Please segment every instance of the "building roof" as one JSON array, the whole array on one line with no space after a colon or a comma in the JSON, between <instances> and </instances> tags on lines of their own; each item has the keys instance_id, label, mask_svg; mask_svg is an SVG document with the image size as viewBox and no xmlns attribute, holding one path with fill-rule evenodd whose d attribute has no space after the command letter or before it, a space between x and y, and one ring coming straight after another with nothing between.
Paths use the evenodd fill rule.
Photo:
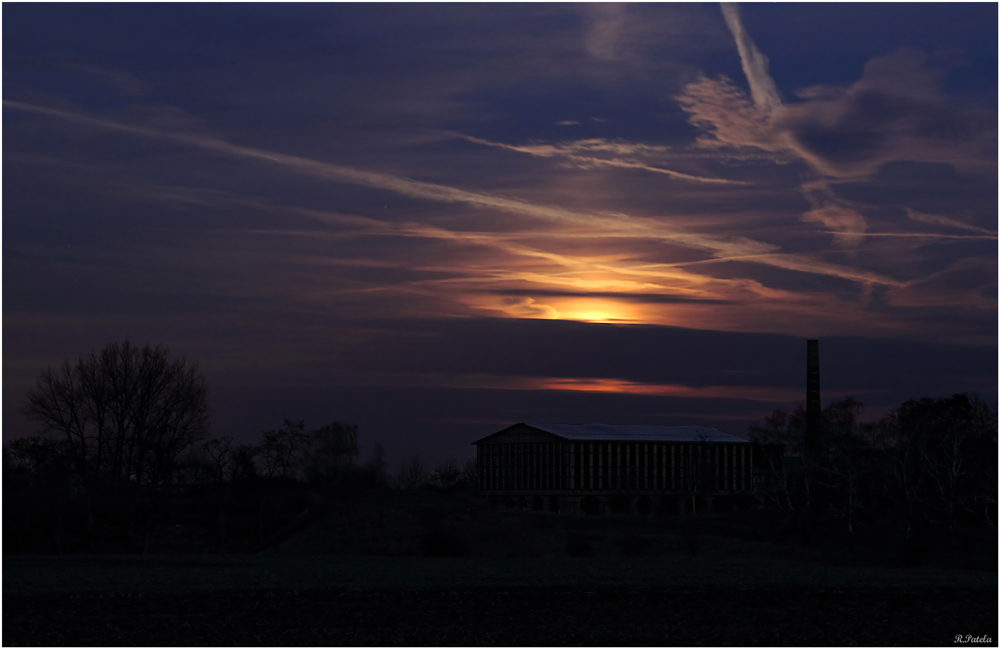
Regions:
<instances>
[{"instance_id":1,"label":"building roof","mask_svg":"<svg viewBox=\"0 0 1000 649\"><path fill-rule=\"evenodd\" d=\"M579 441L650 441L673 442L704 442L749 443L748 440L712 428L700 426L617 425L599 424L567 424L525 423L514 426L527 426L568 440Z\"/></svg>"}]
</instances>

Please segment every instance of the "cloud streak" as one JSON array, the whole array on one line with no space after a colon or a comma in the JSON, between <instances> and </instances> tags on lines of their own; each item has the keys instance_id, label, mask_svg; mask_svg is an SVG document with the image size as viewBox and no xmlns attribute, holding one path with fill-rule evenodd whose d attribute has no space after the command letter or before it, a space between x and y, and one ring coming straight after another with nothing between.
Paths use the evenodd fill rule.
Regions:
<instances>
[{"instance_id":1,"label":"cloud streak","mask_svg":"<svg viewBox=\"0 0 1000 649\"><path fill-rule=\"evenodd\" d=\"M666 147L657 147L599 140L586 140L567 143L524 145L510 145L456 133L456 137L481 145L524 153L535 157L554 158L570 161L582 167L609 167L638 170L665 175L677 180L699 183L744 186L751 184L744 181L693 175L622 158L602 158L591 155L581 155L581 152L608 152L618 155L632 156L645 153L664 151Z\"/></svg>"},{"instance_id":2,"label":"cloud streak","mask_svg":"<svg viewBox=\"0 0 1000 649\"><path fill-rule=\"evenodd\" d=\"M749 85L752 102L727 79L700 79L688 85L677 99L692 123L705 131L697 143L703 148L757 149L799 160L814 176L802 184L802 191L811 208L800 216L803 222L819 223L834 232L834 244L852 250L862 242L869 223L861 208L842 199L832 190L835 183L867 181L886 163L896 161L944 163L962 168L996 167L995 155L983 157L983 137L992 138L995 150L995 119L954 109L944 99L939 88L943 70L930 67L926 54L905 49L871 59L865 66L862 78L846 89L816 85L798 92L799 102L783 104L768 68L768 61L747 33L736 4L722 3L722 14L737 46L743 71ZM925 218L923 222L957 228L956 224Z\"/></svg>"},{"instance_id":3,"label":"cloud streak","mask_svg":"<svg viewBox=\"0 0 1000 649\"><path fill-rule=\"evenodd\" d=\"M980 238L997 238L997 232L993 231L970 224L960 220L940 215L929 214L918 212L912 209L907 209L907 216L912 220L925 224L941 226L949 228L965 230L980 233L987 236ZM933 235L936 236L957 238L961 235Z\"/></svg>"},{"instance_id":4,"label":"cloud streak","mask_svg":"<svg viewBox=\"0 0 1000 649\"><path fill-rule=\"evenodd\" d=\"M725 21L736 42L744 73L748 80L754 102L758 109L769 115L777 114L783 106L775 84L768 71L768 59L760 51L743 26L738 5L734 3L723 2L721 8Z\"/></svg>"},{"instance_id":5,"label":"cloud streak","mask_svg":"<svg viewBox=\"0 0 1000 649\"><path fill-rule=\"evenodd\" d=\"M4 100L3 105L9 108L56 118L84 125L170 141L229 156L269 163L301 174L388 191L412 198L449 203L458 203L481 209L493 209L537 218L551 223L582 228L596 234L652 239L707 252L719 257L736 258L798 272L827 275L849 280L895 286L900 282L888 277L822 262L800 255L780 253L776 246L743 237L718 238L694 232L674 230L658 220L621 214L599 214L585 213L549 205L540 205L516 199L469 191L377 172L372 172L296 156L236 145L216 138L151 129L20 102ZM619 271L639 276L653 274L648 268L625 268ZM557 254L545 252L531 253L555 259Z\"/></svg>"}]
</instances>

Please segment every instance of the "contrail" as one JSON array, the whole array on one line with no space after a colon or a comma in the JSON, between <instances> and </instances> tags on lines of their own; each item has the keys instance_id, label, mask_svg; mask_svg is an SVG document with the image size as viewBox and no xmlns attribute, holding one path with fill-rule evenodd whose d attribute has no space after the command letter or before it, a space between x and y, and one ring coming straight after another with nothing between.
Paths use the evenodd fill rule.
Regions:
<instances>
[{"instance_id":1,"label":"contrail","mask_svg":"<svg viewBox=\"0 0 1000 649\"><path fill-rule=\"evenodd\" d=\"M757 107L770 113L774 113L782 108L782 103L775 84L768 71L768 59L760 51L747 33L742 24L738 5L734 3L721 3L721 9L726 23L735 39L741 60L743 70L748 80L752 96Z\"/></svg>"},{"instance_id":2,"label":"contrail","mask_svg":"<svg viewBox=\"0 0 1000 649\"><path fill-rule=\"evenodd\" d=\"M676 179L694 182L716 184L739 185L748 185L752 183L726 179L702 176L697 176L660 167L617 159L608 159L591 156L584 156L566 151L561 151L556 147L552 147L551 152L541 153L530 147L511 145L482 139L458 133L451 133L456 137L478 144L515 151L538 157L561 157L579 162L584 164L634 169L663 174Z\"/></svg>"},{"instance_id":3,"label":"contrail","mask_svg":"<svg viewBox=\"0 0 1000 649\"><path fill-rule=\"evenodd\" d=\"M856 233L852 232L847 236L864 237L886 237L909 238L962 239L985 240L995 240L999 237L995 233L978 235L964 235L933 233L923 233L915 232L911 233L897 232L866 232ZM843 232L825 231L823 233L844 236Z\"/></svg>"},{"instance_id":4,"label":"contrail","mask_svg":"<svg viewBox=\"0 0 1000 649\"><path fill-rule=\"evenodd\" d=\"M302 157L235 145L225 141L205 136L169 132L129 125L51 108L3 99L3 105L9 108L48 116L85 125L175 142L231 156L267 162L307 175L389 191L414 198L488 208L526 215L556 223L566 223L605 232L605 236L629 236L667 241L678 245L710 252L717 257L741 257L749 261L800 272L834 276L859 282L898 286L899 282L891 278L826 263L798 255L781 253L776 246L743 237L720 239L695 233L670 230L654 219L617 214L591 214L576 212L555 206L537 205L523 201L449 187L376 172L370 172Z\"/></svg>"},{"instance_id":5,"label":"contrail","mask_svg":"<svg viewBox=\"0 0 1000 649\"><path fill-rule=\"evenodd\" d=\"M739 52L742 68L747 79L755 106L769 121L772 127L776 126L776 120L785 110L774 81L769 72L767 58L757 47L743 25L738 4L723 1L721 8L724 19L734 38ZM827 196L813 198L803 185L807 200L812 204L812 210L801 217L802 222L816 221L832 226L831 219L844 226L843 231L834 232L834 243L842 246L855 247L867 227L867 219L857 210L843 207L829 188L824 188ZM821 177L829 175L824 162L780 128L772 128L772 136L776 136L786 150L793 153ZM851 221L844 221L843 216L849 216Z\"/></svg>"},{"instance_id":6,"label":"contrail","mask_svg":"<svg viewBox=\"0 0 1000 649\"><path fill-rule=\"evenodd\" d=\"M907 216L912 220L928 224L977 232L996 238L997 234L996 232L955 219L939 215L922 213L911 209L907 209Z\"/></svg>"},{"instance_id":7,"label":"contrail","mask_svg":"<svg viewBox=\"0 0 1000 649\"><path fill-rule=\"evenodd\" d=\"M231 156L268 162L305 174L394 192L415 198L452 203L459 203L523 214L550 221L593 227L603 231L609 229L634 236L666 240L689 247L715 252L741 250L744 254L775 251L773 246L741 237L728 241L693 233L668 230L655 220L621 214L600 215L581 213L554 206L539 205L519 200L484 194L377 172L371 172L296 156L240 146L211 137L162 131L95 118L57 109L6 100L2 104L10 108L44 115L82 124L158 139L173 141Z\"/></svg>"}]
</instances>

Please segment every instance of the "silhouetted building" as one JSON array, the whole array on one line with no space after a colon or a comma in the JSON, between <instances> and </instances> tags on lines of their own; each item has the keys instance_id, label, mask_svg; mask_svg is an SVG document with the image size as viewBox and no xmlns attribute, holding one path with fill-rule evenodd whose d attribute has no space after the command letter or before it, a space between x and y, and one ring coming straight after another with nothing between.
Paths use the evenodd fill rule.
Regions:
<instances>
[{"instance_id":1,"label":"silhouetted building","mask_svg":"<svg viewBox=\"0 0 1000 649\"><path fill-rule=\"evenodd\" d=\"M675 514L724 510L754 501L752 445L746 440L708 427L686 426L530 424L518 423L473 443L477 446L478 489L493 501L515 508L582 513Z\"/></svg>"}]
</instances>

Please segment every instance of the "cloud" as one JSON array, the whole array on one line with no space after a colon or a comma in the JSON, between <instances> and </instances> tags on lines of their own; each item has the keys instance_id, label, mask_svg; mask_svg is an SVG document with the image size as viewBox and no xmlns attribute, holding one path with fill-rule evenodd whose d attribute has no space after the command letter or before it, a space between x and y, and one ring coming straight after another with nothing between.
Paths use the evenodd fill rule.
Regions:
<instances>
[{"instance_id":1,"label":"cloud","mask_svg":"<svg viewBox=\"0 0 1000 649\"><path fill-rule=\"evenodd\" d=\"M508 297L502 301L502 310L509 315L521 318L539 318L556 319L560 318L560 313L552 307L547 305L536 304L534 299L530 297Z\"/></svg>"},{"instance_id":2,"label":"cloud","mask_svg":"<svg viewBox=\"0 0 1000 649\"><path fill-rule=\"evenodd\" d=\"M791 147L814 168L830 178L869 178L882 165L891 161L939 162L958 165L979 164L979 141L985 134L983 118L950 106L939 89L943 71L928 65L927 56L917 51L905 49L873 59L866 64L862 78L837 97L807 101L789 106L781 127L787 135Z\"/></svg>"},{"instance_id":3,"label":"cloud","mask_svg":"<svg viewBox=\"0 0 1000 649\"><path fill-rule=\"evenodd\" d=\"M724 77L717 79L702 77L684 87L683 93L676 98L682 109L687 112L691 123L706 132L697 139L696 145L703 148L720 148L724 147L761 149L769 152L788 151L787 147L775 131L767 109L757 105L749 100L745 93Z\"/></svg>"},{"instance_id":4,"label":"cloud","mask_svg":"<svg viewBox=\"0 0 1000 649\"><path fill-rule=\"evenodd\" d=\"M738 48L743 69L749 83L752 97L757 108L768 115L776 113L783 107L775 84L768 71L768 59L760 51L743 27L738 6L734 3L722 3L721 8L725 21L735 40Z\"/></svg>"},{"instance_id":5,"label":"cloud","mask_svg":"<svg viewBox=\"0 0 1000 649\"><path fill-rule=\"evenodd\" d=\"M638 74L644 78L646 83L656 83L663 80L662 72L674 65L670 57L663 54L673 48L689 50L692 44L703 44L716 38L718 30L695 13L678 9L669 3L587 3L580 6L583 49L589 59L583 63L587 72L617 83L625 76ZM657 70L660 74L644 75L651 70Z\"/></svg>"},{"instance_id":6,"label":"cloud","mask_svg":"<svg viewBox=\"0 0 1000 649\"><path fill-rule=\"evenodd\" d=\"M579 292L563 290L519 288L517 289L497 289L492 292L502 295L521 296L566 297L589 298L603 298L630 301L666 304L680 304L684 303L699 304L732 304L732 300L723 300L697 297L688 295L660 293L639 293L600 291Z\"/></svg>"},{"instance_id":7,"label":"cloud","mask_svg":"<svg viewBox=\"0 0 1000 649\"><path fill-rule=\"evenodd\" d=\"M803 213L802 220L806 222L818 222L835 231L834 242L846 247L856 246L862 240L862 236L867 228L867 222L859 213L852 209L835 205L828 205Z\"/></svg>"},{"instance_id":8,"label":"cloud","mask_svg":"<svg viewBox=\"0 0 1000 649\"><path fill-rule=\"evenodd\" d=\"M862 78L846 89L824 88L803 93L802 101L776 106L768 91L757 88L753 103L727 79L701 78L687 86L677 99L692 124L706 131L697 144L702 147L745 147L783 153L808 165L817 176L837 181L869 179L885 163L895 161L937 162L961 166L981 167L996 163L980 153L990 132L989 121L973 111L964 111L950 105L939 91L942 70L928 66L926 55L913 50L900 50L882 57L875 57L866 64ZM744 64L755 76L750 90L759 85L760 66L744 59Z\"/></svg>"},{"instance_id":9,"label":"cloud","mask_svg":"<svg viewBox=\"0 0 1000 649\"><path fill-rule=\"evenodd\" d=\"M609 378L592 379L533 377L520 377L513 385L518 389L569 391L664 396L676 397L722 399L740 399L776 402L795 402L801 399L802 388L792 387L781 388L770 386L692 386L680 384L665 384L645 383Z\"/></svg>"},{"instance_id":10,"label":"cloud","mask_svg":"<svg viewBox=\"0 0 1000 649\"><path fill-rule=\"evenodd\" d=\"M616 3L589 4L587 14L590 21L584 37L584 44L588 54L599 60L614 60L620 57L622 53L623 38L625 30L627 5Z\"/></svg>"},{"instance_id":11,"label":"cloud","mask_svg":"<svg viewBox=\"0 0 1000 649\"><path fill-rule=\"evenodd\" d=\"M798 387L757 386L735 385L692 386L678 383L672 384L648 383L612 378L544 377L477 374L459 374L432 378L431 383L436 386L464 389L496 390L548 391L679 397L698 399L736 399L775 402L796 402L802 398L802 389ZM391 384L408 385L417 382L416 377L402 375L393 377L378 377L382 381ZM422 384L427 385L426 380L420 380Z\"/></svg>"},{"instance_id":12,"label":"cloud","mask_svg":"<svg viewBox=\"0 0 1000 649\"><path fill-rule=\"evenodd\" d=\"M688 85L676 99L691 123L704 131L695 145L710 149L761 150L802 162L812 171L813 178L803 183L802 190L812 209L801 215L802 221L821 223L834 232L834 243L843 248L857 248L869 226L860 209L840 199L830 185L835 182L868 180L886 163L896 161L942 162L962 166L995 165L995 160L979 156L984 136L990 132L981 118L950 106L939 89L945 70L929 66L926 55L906 48L870 60L865 66L862 78L846 89L815 85L796 93L800 101L785 105L768 70L768 61L744 29L737 5L723 2L722 13L736 43L752 99L726 79L701 78Z\"/></svg>"},{"instance_id":13,"label":"cloud","mask_svg":"<svg viewBox=\"0 0 1000 649\"><path fill-rule=\"evenodd\" d=\"M805 222L818 222L835 232L834 243L842 248L854 248L863 241L863 236L867 229L867 222L863 215L852 205L836 196L824 180L810 183L805 183L802 188L804 194L812 209L801 216L801 220Z\"/></svg>"},{"instance_id":14,"label":"cloud","mask_svg":"<svg viewBox=\"0 0 1000 649\"><path fill-rule=\"evenodd\" d=\"M941 307L974 309L996 313L997 307L997 258L972 257L956 261L944 269L887 291L886 299L889 304L896 307Z\"/></svg>"},{"instance_id":15,"label":"cloud","mask_svg":"<svg viewBox=\"0 0 1000 649\"><path fill-rule=\"evenodd\" d=\"M719 258L739 258L747 262L764 264L793 271L819 274L896 286L898 281L888 277L827 263L804 256L780 253L776 246L739 236L722 238L672 228L660 220L617 213L588 213L424 182L384 173L372 172L297 156L235 145L216 138L129 125L52 108L4 100L3 105L9 108L43 115L89 126L171 141L229 156L272 164L296 173L388 191L412 198L447 203L463 204L478 209L489 209L532 217L560 226L572 226L593 235L656 240L710 253ZM637 276L661 275L667 269L677 272L676 266L662 265L657 269L647 264L624 265L604 264L605 269ZM544 251L532 251L527 245L520 247L530 254L557 260L561 255Z\"/></svg>"},{"instance_id":16,"label":"cloud","mask_svg":"<svg viewBox=\"0 0 1000 649\"><path fill-rule=\"evenodd\" d=\"M668 147L595 139L582 140L549 144L511 145L455 133L454 135L468 141L486 146L506 149L538 157L563 159L585 168L590 168L604 166L639 170L666 175L674 179L700 183L732 185L747 185L745 182L713 177L697 176L655 166L639 161L635 157L668 151ZM603 158L594 154L608 153L619 157Z\"/></svg>"},{"instance_id":17,"label":"cloud","mask_svg":"<svg viewBox=\"0 0 1000 649\"><path fill-rule=\"evenodd\" d=\"M661 145L650 145L617 140L609 140L601 138L594 138L571 141L565 141L549 144L510 145L458 133L450 133L455 136L474 143L517 151L540 157L554 157L586 153L590 154L605 153L632 158L656 156L670 151L672 147Z\"/></svg>"},{"instance_id":18,"label":"cloud","mask_svg":"<svg viewBox=\"0 0 1000 649\"><path fill-rule=\"evenodd\" d=\"M903 238L924 239L961 240L997 240L997 234L985 235L968 235L946 234L923 232L864 232L862 233L854 233L849 236L861 239L872 237ZM831 230L830 234L837 236L844 236L837 232Z\"/></svg>"},{"instance_id":19,"label":"cloud","mask_svg":"<svg viewBox=\"0 0 1000 649\"><path fill-rule=\"evenodd\" d=\"M80 71L94 76L113 89L117 94L127 96L138 96L151 94L152 85L142 79L122 70L114 69L108 69L83 63L70 59L58 62L57 66L67 69Z\"/></svg>"},{"instance_id":20,"label":"cloud","mask_svg":"<svg viewBox=\"0 0 1000 649\"><path fill-rule=\"evenodd\" d=\"M754 304L762 299L770 302L796 304L801 298L793 293L768 289L751 280L710 278L671 264L653 264L613 252L597 255L575 249L576 234L564 230L503 232L454 231L424 223L408 221L385 221L363 216L277 205L218 192L154 190L152 197L203 205L215 211L229 206L282 213L281 228L239 230L265 237L296 237L312 251L328 249L321 242L347 242L352 239L367 240L360 248L369 253L381 249L375 239L382 238L393 252L377 260L340 253L333 257L295 252L299 245L282 244L287 259L281 263L297 266L297 281L280 292L311 303L349 294L419 295L429 299L499 312L509 317L554 317L556 313L565 318L652 322L680 316L675 310L645 307L660 305L688 305L702 309L723 304ZM448 244L447 255L434 254L432 259L417 250L427 249L398 243L404 238L417 238ZM304 216L334 229L287 229L288 215ZM331 287L327 270L332 264L338 268L338 277L353 277L352 282ZM533 297L531 304L488 298L492 296ZM624 239L619 247L627 251L633 242ZM305 271L318 282L301 281ZM546 247L557 243L564 253ZM374 277L368 269L382 269ZM591 248L589 235L582 242ZM614 245L605 241L602 250Z\"/></svg>"},{"instance_id":21,"label":"cloud","mask_svg":"<svg viewBox=\"0 0 1000 649\"><path fill-rule=\"evenodd\" d=\"M454 231L419 222L389 220L264 203L257 199L199 191L192 198L217 213L229 202L245 215L247 208L276 211L282 215L279 228L240 230L240 245L222 255L214 255L214 263L255 269L254 289L323 311L335 308L342 312L447 314L467 317L485 312L508 318L554 318L598 322L656 323L730 330L816 331L809 318L820 317L833 328L864 319L865 330L885 329L887 323L859 312L857 305L819 295L774 289L752 280L710 276L693 272L697 263L653 264L617 253L613 241L599 245L600 254L587 253L594 245L586 240L585 250L576 251L575 235L556 229L540 240L536 231L486 232ZM302 215L332 227L327 231L311 227L288 231L292 214ZM879 279L862 271L830 265L829 273L851 273L850 279L866 283ZM809 261L778 255L767 264L795 269ZM421 238L444 246L405 243L404 238ZM736 258L710 260L721 263L756 261ZM634 242L624 239L618 249L629 250ZM725 274L746 272L731 267Z\"/></svg>"},{"instance_id":22,"label":"cloud","mask_svg":"<svg viewBox=\"0 0 1000 649\"><path fill-rule=\"evenodd\" d=\"M995 239L997 232L976 226L953 218L937 215L918 212L908 208L906 212L909 219L922 223L976 232L991 236Z\"/></svg>"},{"instance_id":23,"label":"cloud","mask_svg":"<svg viewBox=\"0 0 1000 649\"><path fill-rule=\"evenodd\" d=\"M801 337L784 334L738 333L670 327L627 326L593 326L586 323L547 320L463 318L370 323L371 336L355 345L346 346L339 358L344 367L352 371L399 372L421 375L437 371L441 376L481 374L496 377L533 377L539 380L569 379L614 380L636 384L703 386L781 386L804 390L800 373L804 353ZM996 345L946 344L939 340L929 344L905 338L878 339L832 337L822 341L821 350L830 373L828 386L899 387L899 383L930 382L943 386L962 376L989 377L996 374Z\"/></svg>"}]
</instances>

